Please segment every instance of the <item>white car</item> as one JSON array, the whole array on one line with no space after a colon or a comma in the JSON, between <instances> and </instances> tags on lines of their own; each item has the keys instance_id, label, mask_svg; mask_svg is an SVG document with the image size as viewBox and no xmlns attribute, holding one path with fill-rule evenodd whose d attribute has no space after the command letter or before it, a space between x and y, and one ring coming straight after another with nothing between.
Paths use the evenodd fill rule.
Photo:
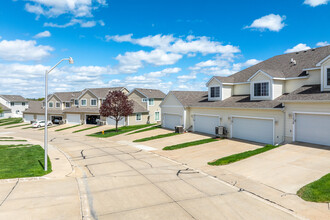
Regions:
<instances>
[{"instance_id":1,"label":"white car","mask_svg":"<svg viewBox=\"0 0 330 220\"><path fill-rule=\"evenodd\" d=\"M32 124L32 127L35 128L45 127L45 121L44 120L42 121L37 121ZM48 121L48 126L51 126L52 124L52 122Z\"/></svg>"}]
</instances>

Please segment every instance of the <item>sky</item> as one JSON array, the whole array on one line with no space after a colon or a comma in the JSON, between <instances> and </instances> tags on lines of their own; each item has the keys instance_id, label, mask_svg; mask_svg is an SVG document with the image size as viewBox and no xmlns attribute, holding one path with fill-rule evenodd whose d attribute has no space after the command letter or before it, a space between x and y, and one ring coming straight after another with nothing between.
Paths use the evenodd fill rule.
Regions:
<instances>
[{"instance_id":1,"label":"sky","mask_svg":"<svg viewBox=\"0 0 330 220\"><path fill-rule=\"evenodd\" d=\"M162 0L155 1L147 0L3 0L0 9L0 94L15 94L30 98L44 97L44 73L63 58L73 57L75 63L71 66L67 61L63 62L49 74L49 93L67 91L74 91L91 88L124 86L130 90L134 88L149 88L160 89L165 92L172 90L206 90L206 82L213 76L227 76L276 55L329 45L330 39L330 0L249 0L224 1L220 0Z\"/></svg>"}]
</instances>

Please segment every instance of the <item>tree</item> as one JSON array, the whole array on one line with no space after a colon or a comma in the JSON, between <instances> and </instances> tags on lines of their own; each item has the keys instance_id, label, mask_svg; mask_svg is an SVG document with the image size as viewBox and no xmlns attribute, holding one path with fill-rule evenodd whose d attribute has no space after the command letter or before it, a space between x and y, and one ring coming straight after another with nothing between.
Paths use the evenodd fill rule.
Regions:
<instances>
[{"instance_id":1,"label":"tree","mask_svg":"<svg viewBox=\"0 0 330 220\"><path fill-rule=\"evenodd\" d=\"M133 112L133 101L129 100L128 99L128 98L123 92L115 90L116 91L110 91L107 96L100 109L100 115L104 117L109 117L115 120L116 124L116 132L118 132L118 122L124 118L132 114Z\"/></svg>"},{"instance_id":2,"label":"tree","mask_svg":"<svg viewBox=\"0 0 330 220\"><path fill-rule=\"evenodd\" d=\"M0 115L3 111L3 110L0 106Z\"/></svg>"}]
</instances>

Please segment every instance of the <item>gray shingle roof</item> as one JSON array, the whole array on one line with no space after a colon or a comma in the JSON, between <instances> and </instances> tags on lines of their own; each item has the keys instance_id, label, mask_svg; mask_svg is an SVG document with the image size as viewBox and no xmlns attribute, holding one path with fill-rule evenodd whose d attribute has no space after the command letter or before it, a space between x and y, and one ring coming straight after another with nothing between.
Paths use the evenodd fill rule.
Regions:
<instances>
[{"instance_id":1,"label":"gray shingle roof","mask_svg":"<svg viewBox=\"0 0 330 220\"><path fill-rule=\"evenodd\" d=\"M282 105L278 98L274 100L251 100L249 95L235 95L226 99L222 101L208 101L208 92L196 91L172 91L171 93L186 107L200 107L223 108L238 108L267 109L277 109L282 108Z\"/></svg>"},{"instance_id":2,"label":"gray shingle roof","mask_svg":"<svg viewBox=\"0 0 330 220\"><path fill-rule=\"evenodd\" d=\"M147 97L145 98L157 98L161 99L165 98L166 94L159 90L155 89L151 89L139 88L134 89L136 90L142 94L143 95Z\"/></svg>"},{"instance_id":3,"label":"gray shingle roof","mask_svg":"<svg viewBox=\"0 0 330 220\"><path fill-rule=\"evenodd\" d=\"M81 94L83 92L79 91L75 91L77 92L57 92L53 94L56 95L60 100L64 102L69 102L73 100L71 99L74 99L78 98Z\"/></svg>"},{"instance_id":4,"label":"gray shingle roof","mask_svg":"<svg viewBox=\"0 0 330 220\"><path fill-rule=\"evenodd\" d=\"M23 112L26 114L44 114L45 110L43 107L43 101L29 101L29 107ZM60 114L64 113L60 109L48 108L48 113L51 114Z\"/></svg>"},{"instance_id":5,"label":"gray shingle roof","mask_svg":"<svg viewBox=\"0 0 330 220\"><path fill-rule=\"evenodd\" d=\"M11 109L7 107L0 103L0 109L2 109L4 111L11 111Z\"/></svg>"},{"instance_id":6,"label":"gray shingle roof","mask_svg":"<svg viewBox=\"0 0 330 220\"><path fill-rule=\"evenodd\" d=\"M263 71L274 77L284 78L304 76L305 74L304 69L312 68L316 67L316 64L325 58L330 55L330 46L324 46L326 47L321 47L304 51L297 52L291 53L275 56L271 58L236 73L228 77L215 77L225 83L232 83L245 82L253 75L259 70ZM296 65L291 63L291 57L296 61Z\"/></svg>"},{"instance_id":7,"label":"gray shingle roof","mask_svg":"<svg viewBox=\"0 0 330 220\"><path fill-rule=\"evenodd\" d=\"M0 95L0 97L2 97L8 101L11 102L28 102L28 100L27 100L23 97L19 95Z\"/></svg>"},{"instance_id":8,"label":"gray shingle roof","mask_svg":"<svg viewBox=\"0 0 330 220\"><path fill-rule=\"evenodd\" d=\"M284 102L287 101L292 101L297 102L302 101L316 102L323 101L330 102L330 91L327 91L321 92L320 85L304 85L291 93L283 95L280 99L280 101Z\"/></svg>"},{"instance_id":9,"label":"gray shingle roof","mask_svg":"<svg viewBox=\"0 0 330 220\"><path fill-rule=\"evenodd\" d=\"M82 91L85 92L87 90L89 90L100 99L106 98L106 97L110 91L121 90L126 88L123 87L112 87L108 88L89 88Z\"/></svg>"},{"instance_id":10,"label":"gray shingle roof","mask_svg":"<svg viewBox=\"0 0 330 220\"><path fill-rule=\"evenodd\" d=\"M132 100L133 102L133 113L140 113L149 112L146 108L142 106L138 103L136 101Z\"/></svg>"}]
</instances>

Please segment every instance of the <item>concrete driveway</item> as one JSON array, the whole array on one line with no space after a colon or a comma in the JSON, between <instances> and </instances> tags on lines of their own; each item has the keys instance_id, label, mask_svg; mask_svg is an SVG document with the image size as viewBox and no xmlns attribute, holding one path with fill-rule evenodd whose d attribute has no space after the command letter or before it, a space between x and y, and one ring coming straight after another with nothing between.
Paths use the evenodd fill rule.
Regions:
<instances>
[{"instance_id":1,"label":"concrete driveway","mask_svg":"<svg viewBox=\"0 0 330 220\"><path fill-rule=\"evenodd\" d=\"M264 219L267 215L267 219L295 219L293 212L262 199L248 192L219 180L207 174L168 159L151 152L144 151L111 139L100 139L77 134L54 132L50 131L49 138L57 154L62 154L62 158L66 157L72 168L67 166L54 166L54 173L61 171L62 175L48 175L41 179L5 181L0 182L0 219L138 219ZM42 139L42 131L18 129L13 135L40 143ZM51 155L51 160L56 161L57 156ZM193 137L195 134L189 134L184 137Z\"/></svg>"}]
</instances>

